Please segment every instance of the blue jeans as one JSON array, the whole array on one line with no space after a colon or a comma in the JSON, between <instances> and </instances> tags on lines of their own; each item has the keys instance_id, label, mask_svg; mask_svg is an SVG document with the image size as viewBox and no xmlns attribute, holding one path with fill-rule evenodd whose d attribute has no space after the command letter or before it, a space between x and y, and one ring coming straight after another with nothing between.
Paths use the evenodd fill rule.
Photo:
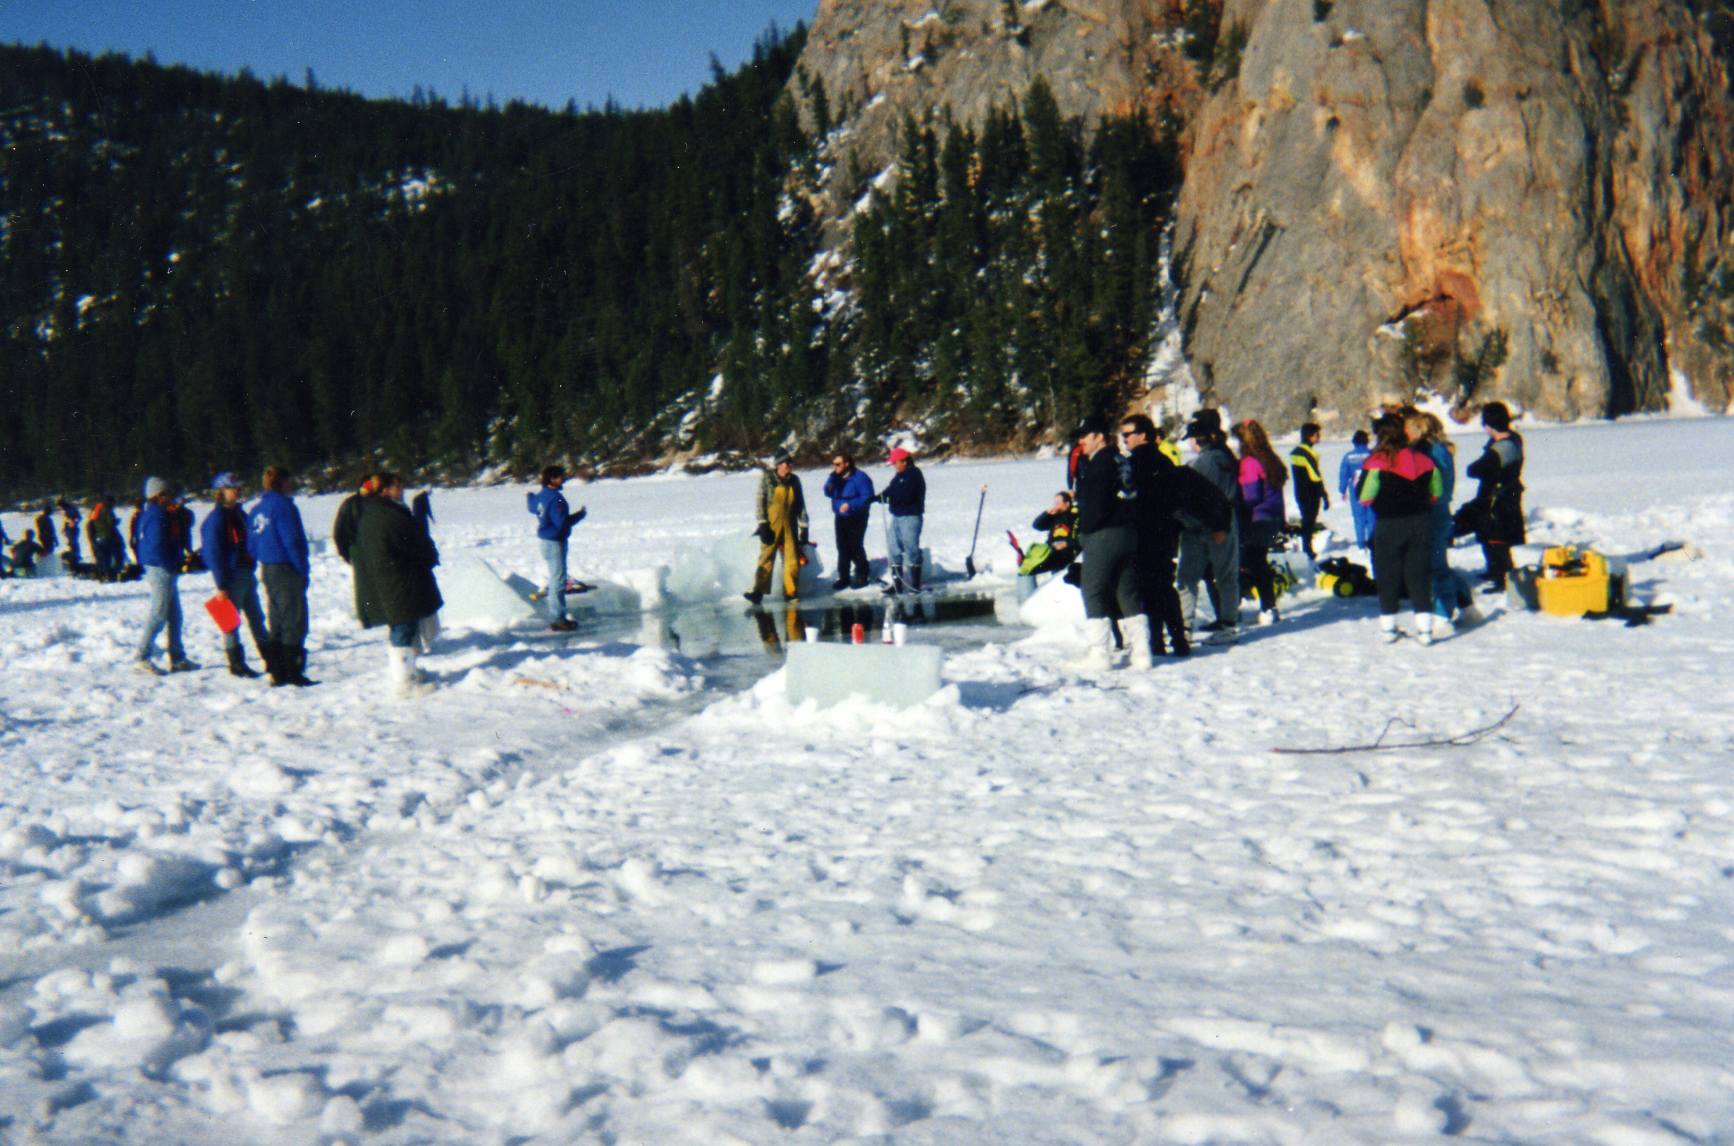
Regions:
<instances>
[{"instance_id":1,"label":"blue jeans","mask_svg":"<svg viewBox=\"0 0 1734 1146\"><path fill-rule=\"evenodd\" d=\"M564 588L567 576L567 543L563 541L541 539L539 543L547 569L548 576L546 599L550 620L558 621L566 617L566 596Z\"/></svg>"},{"instance_id":2,"label":"blue jeans","mask_svg":"<svg viewBox=\"0 0 1734 1146\"><path fill-rule=\"evenodd\" d=\"M890 516L889 559L891 565L913 568L920 564L920 539L923 521L923 515L894 516Z\"/></svg>"},{"instance_id":3,"label":"blue jeans","mask_svg":"<svg viewBox=\"0 0 1734 1146\"><path fill-rule=\"evenodd\" d=\"M167 629L167 651L171 662L186 659L182 638L183 619L178 590L178 573L170 569L156 566L146 566L144 570L144 580L150 591L150 612L143 639L139 645L137 655L140 660L150 660L158 634Z\"/></svg>"},{"instance_id":4,"label":"blue jeans","mask_svg":"<svg viewBox=\"0 0 1734 1146\"><path fill-rule=\"evenodd\" d=\"M1460 600L1466 599L1468 595L1460 577L1450 566L1448 556L1454 532L1454 520L1450 509L1435 505L1430 523L1432 528L1430 566L1432 575L1433 611L1438 615L1448 618L1452 617Z\"/></svg>"},{"instance_id":5,"label":"blue jeans","mask_svg":"<svg viewBox=\"0 0 1734 1146\"><path fill-rule=\"evenodd\" d=\"M244 620L256 647L262 650L267 643L267 632L256 576L252 568L238 571L226 590L231 603ZM239 647L240 627L223 636L225 651Z\"/></svg>"},{"instance_id":6,"label":"blue jeans","mask_svg":"<svg viewBox=\"0 0 1734 1146\"><path fill-rule=\"evenodd\" d=\"M1364 549L1369 548L1371 544L1375 525L1375 512L1371 506L1363 504L1351 496L1350 504L1356 537L1356 545Z\"/></svg>"}]
</instances>

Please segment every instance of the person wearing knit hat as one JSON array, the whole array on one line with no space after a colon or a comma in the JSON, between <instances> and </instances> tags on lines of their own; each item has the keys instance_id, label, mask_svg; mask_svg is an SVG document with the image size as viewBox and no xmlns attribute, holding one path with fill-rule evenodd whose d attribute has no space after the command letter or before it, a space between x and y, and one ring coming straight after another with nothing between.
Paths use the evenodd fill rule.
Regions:
<instances>
[{"instance_id":1,"label":"person wearing knit hat","mask_svg":"<svg viewBox=\"0 0 1734 1146\"><path fill-rule=\"evenodd\" d=\"M785 450L775 454L771 468L764 470L757 491L755 505L757 521L755 533L761 544L753 588L742 595L756 607L769 592L777 556L781 553L783 561L783 583L785 598L792 601L799 597L800 549L808 543L808 517L801 482L793 472L791 457Z\"/></svg>"},{"instance_id":2,"label":"person wearing knit hat","mask_svg":"<svg viewBox=\"0 0 1734 1146\"><path fill-rule=\"evenodd\" d=\"M1503 591L1512 566L1511 546L1525 543L1526 533L1522 503L1524 450L1523 439L1511 430L1511 413L1504 403L1494 401L1486 404L1481 410L1481 421L1489 440L1481 456L1465 469L1465 476L1479 480L1479 487L1469 518L1474 522L1484 555L1485 569L1484 577L1492 591Z\"/></svg>"},{"instance_id":3,"label":"person wearing knit hat","mask_svg":"<svg viewBox=\"0 0 1734 1146\"><path fill-rule=\"evenodd\" d=\"M150 590L150 610L143 638L138 647L135 664L140 672L156 675L165 673L151 660L157 636L165 630L169 672L189 671L200 667L188 659L182 641L183 619L178 590L178 581L185 549L184 524L179 514L171 511L171 488L162 478L150 477L144 485L145 502L141 513L138 552L145 580Z\"/></svg>"},{"instance_id":4,"label":"person wearing knit hat","mask_svg":"<svg viewBox=\"0 0 1734 1146\"><path fill-rule=\"evenodd\" d=\"M213 579L216 598L227 601L245 623L262 662L267 663L268 636L258 585L255 562L248 548L249 528L246 512L240 507L240 481L233 472L222 472L212 480L215 505L202 523L200 532L203 560ZM259 674L247 664L240 641L240 630L239 626L222 634L229 674L246 679L256 679Z\"/></svg>"}]
</instances>

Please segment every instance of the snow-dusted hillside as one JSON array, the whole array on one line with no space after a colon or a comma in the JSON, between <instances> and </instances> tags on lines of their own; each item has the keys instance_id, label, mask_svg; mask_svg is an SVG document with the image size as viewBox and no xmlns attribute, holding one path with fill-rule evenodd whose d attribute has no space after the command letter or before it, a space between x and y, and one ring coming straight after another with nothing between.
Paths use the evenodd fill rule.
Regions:
<instances>
[{"instance_id":1,"label":"snow-dusted hillside","mask_svg":"<svg viewBox=\"0 0 1734 1146\"><path fill-rule=\"evenodd\" d=\"M947 660L945 690L916 711L791 708L776 673L743 692L715 687L742 672L669 648L662 620L609 620L603 637L454 633L426 664L443 682L429 699L388 700L380 634L355 631L346 569L329 553L314 559L313 690L272 689L223 674L197 576L183 581L192 653L207 669L156 681L128 671L144 590L74 581L0 582L0 1142L1014 1142L1724 1142L1734 1137L1734 693L1734 421L1703 419L1539 429L1528 434L1531 540L1592 542L1617 555L1678 537L1701 555L1633 567L1640 593L1675 610L1646 628L1506 613L1433 648L1377 645L1370 605L1305 594L1234 649L1095 680L1068 669L1064 643L1019 632ZM642 585L749 530L752 475L607 483L569 492L592 511L574 541L579 574ZM981 483L990 485L978 562L1005 576L1004 530L1021 533L1061 481L1060 461L932 466L929 536L941 565L961 569ZM535 578L535 545L519 489L436 493L437 533L448 566L474 555ZM1369 743L1396 719L1393 739L1446 736L1491 723L1517 705L1500 733L1468 747L1304 757L1270 749ZM311 533L324 536L336 498L303 503Z\"/></svg>"}]
</instances>

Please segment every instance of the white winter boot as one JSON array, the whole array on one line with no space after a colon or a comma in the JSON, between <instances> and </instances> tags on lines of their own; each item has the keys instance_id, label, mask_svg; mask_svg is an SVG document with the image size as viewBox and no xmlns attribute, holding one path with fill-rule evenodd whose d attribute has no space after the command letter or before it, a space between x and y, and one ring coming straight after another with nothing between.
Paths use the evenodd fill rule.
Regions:
<instances>
[{"instance_id":1,"label":"white winter boot","mask_svg":"<svg viewBox=\"0 0 1734 1146\"><path fill-rule=\"evenodd\" d=\"M1430 646L1434 640L1436 615L1429 612L1425 612L1416 615L1416 634L1419 641L1423 646Z\"/></svg>"},{"instance_id":2,"label":"white winter boot","mask_svg":"<svg viewBox=\"0 0 1734 1146\"><path fill-rule=\"evenodd\" d=\"M1451 619L1442 615L1434 614L1432 618L1432 636L1435 641L1445 640L1455 635L1456 627Z\"/></svg>"},{"instance_id":3,"label":"white winter boot","mask_svg":"<svg viewBox=\"0 0 1734 1146\"><path fill-rule=\"evenodd\" d=\"M394 694L403 699L429 694L433 689L432 684L420 678L416 670L416 654L413 649L388 646L388 675Z\"/></svg>"},{"instance_id":4,"label":"white winter boot","mask_svg":"<svg viewBox=\"0 0 1734 1146\"><path fill-rule=\"evenodd\" d=\"M1398 626L1398 617L1393 613L1392 615L1381 615L1379 619L1380 634L1385 643L1395 643L1401 635Z\"/></svg>"},{"instance_id":5,"label":"white winter boot","mask_svg":"<svg viewBox=\"0 0 1734 1146\"><path fill-rule=\"evenodd\" d=\"M1105 617L1085 620L1085 648L1082 656L1073 663L1079 671L1089 673L1106 673L1112 666L1111 656L1112 640L1111 621Z\"/></svg>"},{"instance_id":6,"label":"white winter boot","mask_svg":"<svg viewBox=\"0 0 1734 1146\"><path fill-rule=\"evenodd\" d=\"M1134 617L1122 619L1119 624L1128 655L1128 668L1135 670L1150 670L1154 664L1151 647L1149 621L1147 616L1141 615Z\"/></svg>"}]
</instances>

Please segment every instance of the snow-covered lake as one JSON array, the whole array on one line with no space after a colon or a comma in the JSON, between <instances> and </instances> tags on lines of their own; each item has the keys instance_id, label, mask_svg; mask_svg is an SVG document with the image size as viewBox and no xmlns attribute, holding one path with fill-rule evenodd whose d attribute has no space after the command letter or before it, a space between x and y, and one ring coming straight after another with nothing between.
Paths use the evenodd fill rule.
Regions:
<instances>
[{"instance_id":1,"label":"snow-covered lake","mask_svg":"<svg viewBox=\"0 0 1734 1146\"><path fill-rule=\"evenodd\" d=\"M390 699L380 633L356 630L347 571L332 553L315 556L309 690L273 689L224 674L200 576L182 580L195 673L154 680L129 671L145 590L63 579L0 583L0 1141L184 1143L836 1142L961 1143L1704 1143L1734 1140L1734 420L1702 419L1536 429L1528 434L1531 541L1592 543L1616 556L1677 538L1694 551L1632 568L1640 595L1674 610L1645 628L1507 612L1432 648L1378 643L1372 605L1305 592L1235 648L1096 679L1071 670L1065 638L1010 628L950 644L942 692L917 709L791 707L773 658L751 670L668 638L667 617L610 618L564 642L535 630L453 632L425 663L442 687L417 701ZM569 486L591 513L573 539L576 575L643 587L738 546L751 525L752 474ZM929 466L928 539L941 566L961 570L983 483L982 587L1009 586L1008 527L1023 536L1062 478L1054 459ZM519 487L435 493L436 535L448 565L474 557L539 580L532 523ZM1448 736L1491 723L1516 706L1500 732L1467 747L1297 757L1272 748L1329 746ZM337 498L303 499L310 534L324 538ZM816 473L804 473L826 562L833 556Z\"/></svg>"}]
</instances>

